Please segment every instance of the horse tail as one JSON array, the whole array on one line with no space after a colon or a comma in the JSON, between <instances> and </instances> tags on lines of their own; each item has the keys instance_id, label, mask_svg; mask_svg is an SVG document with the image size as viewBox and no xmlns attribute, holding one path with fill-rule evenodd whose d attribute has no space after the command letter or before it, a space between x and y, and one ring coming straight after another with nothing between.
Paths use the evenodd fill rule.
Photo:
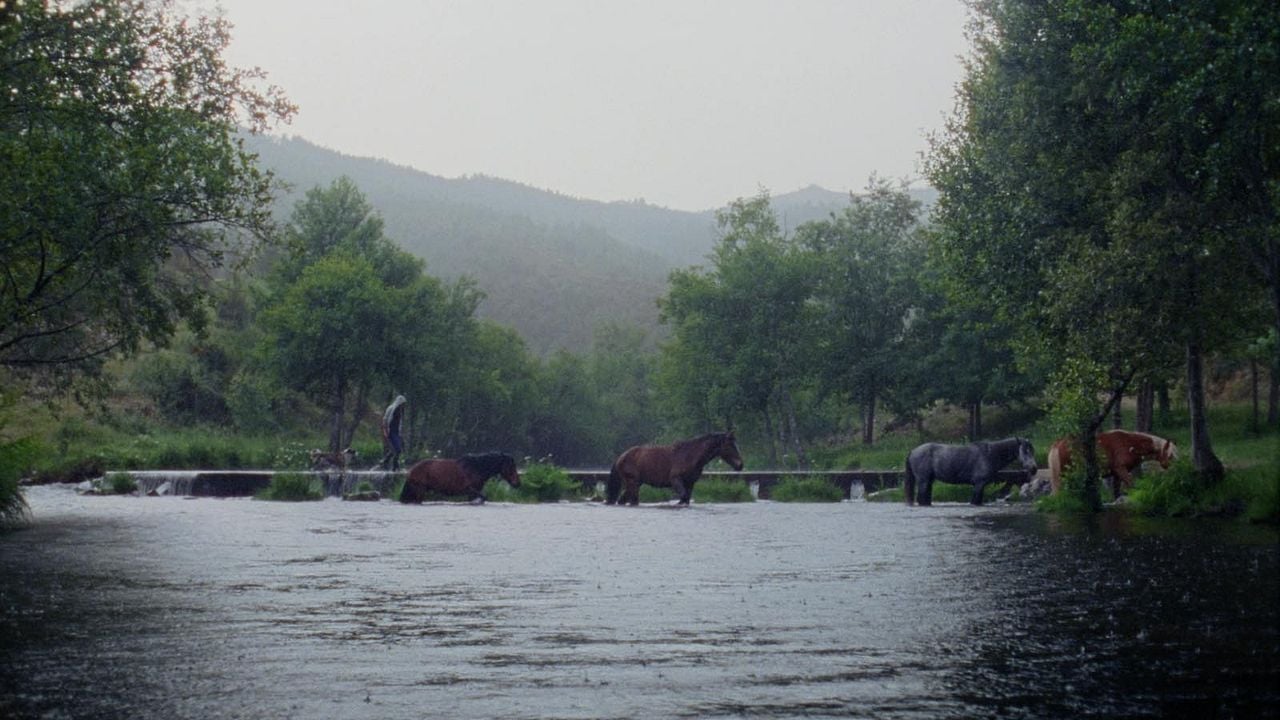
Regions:
<instances>
[{"instance_id":1,"label":"horse tail","mask_svg":"<svg viewBox=\"0 0 1280 720\"><path fill-rule=\"evenodd\" d=\"M1047 459L1050 471L1050 481L1052 490L1052 494L1056 494L1060 491L1062 474L1061 441L1054 443L1050 448Z\"/></svg>"},{"instance_id":2,"label":"horse tail","mask_svg":"<svg viewBox=\"0 0 1280 720\"><path fill-rule=\"evenodd\" d=\"M609 476L605 486L606 496L606 504L613 505L617 503L622 487L622 477L616 462L611 468Z\"/></svg>"},{"instance_id":3,"label":"horse tail","mask_svg":"<svg viewBox=\"0 0 1280 720\"><path fill-rule=\"evenodd\" d=\"M912 467L911 456L909 453L905 465L905 476L903 486L906 504L909 506L915 505L915 495L916 479Z\"/></svg>"}]
</instances>

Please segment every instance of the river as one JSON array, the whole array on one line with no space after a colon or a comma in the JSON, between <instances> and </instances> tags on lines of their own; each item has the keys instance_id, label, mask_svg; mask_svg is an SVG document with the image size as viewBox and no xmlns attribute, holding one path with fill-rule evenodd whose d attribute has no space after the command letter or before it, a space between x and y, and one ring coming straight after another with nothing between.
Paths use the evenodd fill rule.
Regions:
<instances>
[{"instance_id":1,"label":"river","mask_svg":"<svg viewBox=\"0 0 1280 720\"><path fill-rule=\"evenodd\" d=\"M1280 717L1280 543L1275 530L1214 521L1152 522L1111 512L1087 521L1045 517L1025 507L943 505L927 508L871 503L609 507L585 503L548 505L313 502L78 496L67 487L35 487L27 493L35 517L28 528L0 535L0 718L357 718L1222 717Z\"/></svg>"}]
</instances>

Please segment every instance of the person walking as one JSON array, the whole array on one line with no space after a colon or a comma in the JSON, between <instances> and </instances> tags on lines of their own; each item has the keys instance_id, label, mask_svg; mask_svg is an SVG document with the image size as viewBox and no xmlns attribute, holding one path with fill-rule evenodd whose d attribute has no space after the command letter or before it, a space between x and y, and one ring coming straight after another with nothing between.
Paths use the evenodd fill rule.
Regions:
<instances>
[{"instance_id":1,"label":"person walking","mask_svg":"<svg viewBox=\"0 0 1280 720\"><path fill-rule=\"evenodd\" d=\"M397 395L384 412L381 423L381 429L384 441L385 453L379 465L380 469L395 471L399 469L399 458L403 448L400 432L403 419L404 406L407 401L403 395Z\"/></svg>"}]
</instances>

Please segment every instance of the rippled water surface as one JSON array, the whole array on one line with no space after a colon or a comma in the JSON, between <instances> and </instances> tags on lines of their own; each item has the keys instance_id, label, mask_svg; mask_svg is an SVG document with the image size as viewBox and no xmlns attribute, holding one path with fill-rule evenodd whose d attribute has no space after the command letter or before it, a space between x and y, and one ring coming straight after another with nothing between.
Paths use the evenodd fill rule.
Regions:
<instances>
[{"instance_id":1,"label":"rippled water surface","mask_svg":"<svg viewBox=\"0 0 1280 720\"><path fill-rule=\"evenodd\" d=\"M292 504L235 499L80 497L64 487L41 487L28 492L36 520L28 529L0 535L0 717L252 718L1013 717L1280 716L1279 552L1275 530L1209 522L1156 524L1110 514L1092 521L1062 522L1022 508L918 507L862 503L607 507L591 504L525 506L324 502Z\"/></svg>"}]
</instances>

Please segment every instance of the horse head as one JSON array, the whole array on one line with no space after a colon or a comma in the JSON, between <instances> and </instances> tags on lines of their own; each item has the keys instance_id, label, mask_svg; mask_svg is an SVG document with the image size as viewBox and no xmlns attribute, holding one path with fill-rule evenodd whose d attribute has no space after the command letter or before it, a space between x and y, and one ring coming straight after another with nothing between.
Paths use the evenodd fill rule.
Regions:
<instances>
[{"instance_id":1,"label":"horse head","mask_svg":"<svg viewBox=\"0 0 1280 720\"><path fill-rule=\"evenodd\" d=\"M1038 470L1038 465L1035 456L1034 448L1030 440L1023 438L1018 438L1018 460L1023 470L1027 473L1029 477L1033 477Z\"/></svg>"},{"instance_id":2,"label":"horse head","mask_svg":"<svg viewBox=\"0 0 1280 720\"><path fill-rule=\"evenodd\" d=\"M1168 469L1172 463L1177 459L1177 449L1175 444L1170 440L1163 440L1160 444L1159 450L1157 456L1157 460L1163 469Z\"/></svg>"},{"instance_id":3,"label":"horse head","mask_svg":"<svg viewBox=\"0 0 1280 720\"><path fill-rule=\"evenodd\" d=\"M501 477L508 482L511 487L516 488L520 486L520 480L516 464L514 458L508 455L504 457L500 473Z\"/></svg>"},{"instance_id":4,"label":"horse head","mask_svg":"<svg viewBox=\"0 0 1280 720\"><path fill-rule=\"evenodd\" d=\"M734 432L731 430L720 435L716 456L728 464L736 471L741 471L744 464L737 446Z\"/></svg>"}]
</instances>

